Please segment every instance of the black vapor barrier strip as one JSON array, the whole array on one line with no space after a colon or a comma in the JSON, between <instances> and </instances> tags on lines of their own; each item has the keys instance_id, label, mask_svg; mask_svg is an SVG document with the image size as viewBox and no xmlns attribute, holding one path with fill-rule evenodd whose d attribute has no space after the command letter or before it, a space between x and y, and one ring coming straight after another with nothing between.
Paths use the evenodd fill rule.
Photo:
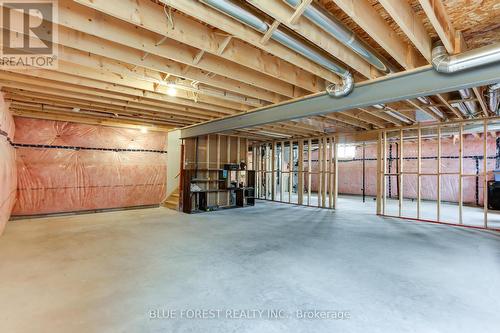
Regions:
<instances>
[{"instance_id":1,"label":"black vapor barrier strip","mask_svg":"<svg viewBox=\"0 0 500 333\"><path fill-rule=\"evenodd\" d=\"M0 136L4 136L9 144L12 145L13 145L11 138L8 136L7 132L6 132L2 130L0 130Z\"/></svg>"},{"instance_id":2,"label":"black vapor barrier strip","mask_svg":"<svg viewBox=\"0 0 500 333\"><path fill-rule=\"evenodd\" d=\"M33 148L54 149L77 150L102 151L125 152L145 152L154 153L167 154L167 151L159 150L134 149L116 148L99 148L91 147L69 146L50 145L34 144L26 144L12 143L11 141L11 145L16 148Z\"/></svg>"},{"instance_id":3,"label":"black vapor barrier strip","mask_svg":"<svg viewBox=\"0 0 500 333\"><path fill-rule=\"evenodd\" d=\"M6 132L0 130L0 135L5 136L10 145L16 148L33 148L54 149L77 150L87 150L102 151L125 152L145 152L154 153L167 154L167 151L161 150L132 149L118 148L104 148L92 147L70 146L53 145L31 144L26 144L14 143L8 136Z\"/></svg>"},{"instance_id":4,"label":"black vapor barrier strip","mask_svg":"<svg viewBox=\"0 0 500 333\"><path fill-rule=\"evenodd\" d=\"M363 160L362 158L353 158L355 159L340 160L339 158L338 162L341 163L348 163L352 162L363 161ZM469 155L465 156L464 154L463 158L466 159L477 159L482 160L484 156L480 155ZM487 159L495 159L496 161L500 161L500 154L499 152L497 155L489 156L488 155ZM436 159L437 161L437 156L431 156L429 157L421 157L421 160L429 160ZM457 159L460 157L458 156L442 156L441 159ZM398 157L387 157L388 162L389 161L395 161L401 159ZM407 160L418 160L418 158L416 157L405 157L402 159ZM377 158L365 158L364 161L377 161ZM318 160L316 160L312 159L311 162L318 162ZM304 160L305 163L308 160Z\"/></svg>"}]
</instances>

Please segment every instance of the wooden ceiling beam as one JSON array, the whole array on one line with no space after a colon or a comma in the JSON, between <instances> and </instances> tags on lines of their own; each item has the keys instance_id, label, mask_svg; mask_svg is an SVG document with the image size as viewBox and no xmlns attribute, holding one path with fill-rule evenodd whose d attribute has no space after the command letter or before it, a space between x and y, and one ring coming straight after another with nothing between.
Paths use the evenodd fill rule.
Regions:
<instances>
[{"instance_id":1,"label":"wooden ceiling beam","mask_svg":"<svg viewBox=\"0 0 500 333\"><path fill-rule=\"evenodd\" d=\"M251 4L272 17L276 20L290 28L303 37L327 52L337 59L351 67L367 78L372 78L377 71L357 54L336 39L307 19L300 16L295 24L290 24L289 20L294 12L292 8L288 6L282 1L256 0L246 0Z\"/></svg>"},{"instance_id":2,"label":"wooden ceiling beam","mask_svg":"<svg viewBox=\"0 0 500 333\"><path fill-rule=\"evenodd\" d=\"M356 131L356 130L360 129L359 127L342 122L335 119L328 118L323 115L319 115L321 116L316 116L310 117L310 119L320 121L327 125L332 126L336 128L340 128L348 130Z\"/></svg>"},{"instance_id":3,"label":"wooden ceiling beam","mask_svg":"<svg viewBox=\"0 0 500 333\"><path fill-rule=\"evenodd\" d=\"M422 21L411 7L407 1L395 0L378 0L379 2L398 25L425 59L430 63L431 59L432 41Z\"/></svg>"},{"instance_id":4,"label":"wooden ceiling beam","mask_svg":"<svg viewBox=\"0 0 500 333\"><path fill-rule=\"evenodd\" d=\"M447 109L451 111L456 117L460 119L464 119L464 117L462 113L458 110L452 106L450 104L447 100L442 94L437 94L436 97L445 105Z\"/></svg>"},{"instance_id":5,"label":"wooden ceiling beam","mask_svg":"<svg viewBox=\"0 0 500 333\"><path fill-rule=\"evenodd\" d=\"M23 83L22 89L6 86L1 89L4 93L14 95L28 97L34 100L46 100L68 102L89 107L100 107L115 111L139 113L143 112L153 114L179 114L185 117L200 120L214 119L220 117L220 114L208 113L187 113L176 109L172 109L167 106L161 107L128 101L124 101L104 98L94 95L89 95L78 93L73 93L55 89L41 88L33 86L27 86Z\"/></svg>"},{"instance_id":6,"label":"wooden ceiling beam","mask_svg":"<svg viewBox=\"0 0 500 333\"><path fill-rule=\"evenodd\" d=\"M103 91L129 95L135 97L139 100L148 99L169 103L171 108L176 108L180 107L180 110L184 110L188 112L193 109L213 111L223 114L233 114L237 112L236 110L210 105L203 103L196 103L188 100L178 99L165 95L156 93L118 85L80 77L76 77L63 73L40 69L29 69L25 70L15 70L14 72L6 71L0 72L0 78L15 80L36 84L41 79L55 81L62 83L75 85L93 89L98 89Z\"/></svg>"},{"instance_id":7,"label":"wooden ceiling beam","mask_svg":"<svg viewBox=\"0 0 500 333\"><path fill-rule=\"evenodd\" d=\"M190 116L170 110L165 110L162 112L158 112L140 109L128 108L121 108L114 106L105 105L94 103L74 100L49 96L38 96L28 93L22 94L7 92L4 97L7 101L9 99L13 101L35 103L46 105L66 107L85 109L118 114L138 115L142 115L157 117L167 119L171 119L182 120L189 124L191 124L202 121L213 119L212 117L202 116Z\"/></svg>"},{"instance_id":8,"label":"wooden ceiling beam","mask_svg":"<svg viewBox=\"0 0 500 333\"><path fill-rule=\"evenodd\" d=\"M190 101L191 106L196 107L196 104L201 103L201 108L205 108L209 109L211 105L230 110L247 111L252 108L248 105L233 101L226 100L204 95L200 93L195 96L192 91L180 89L177 84L175 97L168 94L168 83L164 82L162 84L153 82L146 79L141 79L123 74L120 75L117 73L91 67L83 66L76 62L67 62L64 60L59 60L57 72L65 73L66 74L115 84L136 89L138 89L171 97L170 101L175 104L186 105L184 100ZM234 111L227 111L233 114Z\"/></svg>"},{"instance_id":9,"label":"wooden ceiling beam","mask_svg":"<svg viewBox=\"0 0 500 333\"><path fill-rule=\"evenodd\" d=\"M389 123L393 124L397 126L403 126L404 124L403 122L384 112L380 112L382 111L377 109L371 108L359 108L359 110L374 117L384 120Z\"/></svg>"},{"instance_id":10,"label":"wooden ceiling beam","mask_svg":"<svg viewBox=\"0 0 500 333\"><path fill-rule=\"evenodd\" d=\"M130 71L136 72L143 68L160 73L160 75L165 75L178 77L200 82L209 86L225 90L245 96L255 98L274 103L283 101L288 98L281 95L274 93L262 88L252 86L233 79L218 75L214 76L208 75L209 73L200 69L183 65L174 61L154 55L149 56L143 60L141 51L119 44L107 41L91 35L80 34L76 31L64 27L60 27L58 41L60 45L64 45L68 49L74 48L86 53L91 57L95 55L105 59L111 59L125 65L130 64Z\"/></svg>"},{"instance_id":11,"label":"wooden ceiling beam","mask_svg":"<svg viewBox=\"0 0 500 333\"><path fill-rule=\"evenodd\" d=\"M26 111L38 113L53 113L63 115L81 115L87 117L94 117L97 119L114 119L128 121L136 121L142 124L159 125L169 126L172 128L181 128L187 125L185 123L174 120L167 120L159 118L144 116L131 116L119 114L118 115L98 111L84 110L78 112L74 112L70 109L66 109L61 107L47 106L36 106L17 103L12 103L11 108L11 112L22 111Z\"/></svg>"},{"instance_id":12,"label":"wooden ceiling beam","mask_svg":"<svg viewBox=\"0 0 500 333\"><path fill-rule=\"evenodd\" d=\"M373 125L378 128L384 128L386 127L386 123L375 116L372 115L368 113L366 113L360 110L348 110L341 113L345 114L356 119L360 120Z\"/></svg>"},{"instance_id":13,"label":"wooden ceiling beam","mask_svg":"<svg viewBox=\"0 0 500 333\"><path fill-rule=\"evenodd\" d=\"M472 89L474 94L478 100L478 102L483 113L484 118L485 117L489 117L490 115L488 107L484 99L481 87L473 87Z\"/></svg>"},{"instance_id":14,"label":"wooden ceiling beam","mask_svg":"<svg viewBox=\"0 0 500 333\"><path fill-rule=\"evenodd\" d=\"M441 122L445 120L445 118L441 118L433 112L432 111L428 109L426 105L419 105L421 104L417 102L410 99L407 99L406 102L413 106L422 112L433 118L433 119Z\"/></svg>"},{"instance_id":15,"label":"wooden ceiling beam","mask_svg":"<svg viewBox=\"0 0 500 333\"><path fill-rule=\"evenodd\" d=\"M419 2L430 22L449 54L453 54L457 51L455 47L455 39L457 33L453 26L445 8L441 0L419 0Z\"/></svg>"},{"instance_id":16,"label":"wooden ceiling beam","mask_svg":"<svg viewBox=\"0 0 500 333\"><path fill-rule=\"evenodd\" d=\"M303 90L283 81L264 75L256 71L248 69L236 63L225 60L217 56L208 54L197 65L193 65L193 59L198 50L190 46L172 40L168 40L157 46L157 34L141 29L135 28L130 24L71 2L59 1L58 19L60 34L63 26L78 32L75 36L76 40L86 33L90 35L136 49L148 55L155 55L166 59L170 59L187 66L195 67L213 73L227 77L236 78L253 86L265 89L289 97L298 97L306 94ZM13 11L11 20L22 20L22 14ZM50 26L44 28L50 30ZM100 48L105 47L101 44Z\"/></svg>"},{"instance_id":17,"label":"wooden ceiling beam","mask_svg":"<svg viewBox=\"0 0 500 333\"><path fill-rule=\"evenodd\" d=\"M19 117L23 117L39 119L63 121L70 122L94 125L100 125L117 127L122 128L142 129L146 128L151 131L167 132L176 127L173 126L153 124L146 125L139 121L111 119L104 119L86 116L84 115L74 115L45 112L40 112L24 110L14 110L13 114Z\"/></svg>"},{"instance_id":18,"label":"wooden ceiling beam","mask_svg":"<svg viewBox=\"0 0 500 333\"><path fill-rule=\"evenodd\" d=\"M382 47L405 69L409 69L417 67L418 65L413 47L399 38L396 33L368 1L336 0L332 1L348 15Z\"/></svg>"},{"instance_id":19,"label":"wooden ceiling beam","mask_svg":"<svg viewBox=\"0 0 500 333\"><path fill-rule=\"evenodd\" d=\"M41 113L50 112L61 114L71 115L75 114L89 116L94 116L97 118L103 118L127 120L141 121L146 124L160 124L167 125L179 128L189 125L189 122L176 119L168 119L146 115L136 115L132 116L125 114L118 114L93 110L87 110L83 109L77 112L70 108L63 106L27 103L17 101L13 101L10 106L10 110L21 110Z\"/></svg>"},{"instance_id":20,"label":"wooden ceiling beam","mask_svg":"<svg viewBox=\"0 0 500 333\"><path fill-rule=\"evenodd\" d=\"M261 44L262 34L230 17L219 12L197 1L159 0L160 2L178 10L186 14L234 36L235 37L286 61L302 69L326 80L330 82L335 82L339 79L335 74L284 46L272 40L265 44Z\"/></svg>"},{"instance_id":21,"label":"wooden ceiling beam","mask_svg":"<svg viewBox=\"0 0 500 333\"><path fill-rule=\"evenodd\" d=\"M20 82L0 79L0 85L3 86L2 91L17 93L25 95L33 95L36 97L44 98L57 96L62 98L89 102L93 105L100 103L111 108L119 108L119 110L136 110L153 113L162 114L162 113L189 114L191 117L208 118L212 119L221 117L221 114L196 110L189 112L180 108L176 109L164 104L144 99L138 100L130 96L122 95L103 94L99 90L84 89L78 88L76 90L66 84L61 84L57 85L45 80L34 80L34 83L26 80ZM73 90L65 90L69 88Z\"/></svg>"},{"instance_id":22,"label":"wooden ceiling beam","mask_svg":"<svg viewBox=\"0 0 500 333\"><path fill-rule=\"evenodd\" d=\"M112 74L148 82L152 84L161 84L172 83L186 96L186 92L196 92L198 95L198 100L212 104L224 106L224 104L218 104L218 99L249 106L247 107L259 107L265 105L260 99L250 98L246 96L213 87L209 89L197 89L190 85L188 86L178 83L186 79L171 76L165 77L166 75L158 71L142 67L131 68L128 64L109 58L74 49L59 44L58 59L67 62L108 72ZM182 97L185 98L192 99L192 97ZM240 109L246 109L242 105ZM196 82L192 80L185 80L187 81Z\"/></svg>"},{"instance_id":23,"label":"wooden ceiling beam","mask_svg":"<svg viewBox=\"0 0 500 333\"><path fill-rule=\"evenodd\" d=\"M325 118L334 120L353 126L366 130L371 130L372 128L370 124L364 122L357 119L353 119L347 115L343 115L342 113L331 113L323 116L325 117Z\"/></svg>"},{"instance_id":24,"label":"wooden ceiling beam","mask_svg":"<svg viewBox=\"0 0 500 333\"><path fill-rule=\"evenodd\" d=\"M319 80L314 75L275 56L266 54L261 50L237 40L230 41L223 52L219 53L219 46L224 39L210 28L177 12L171 12L172 19L174 23L172 27L167 27L165 14L162 6L156 4L149 0L75 0L75 2L124 21L177 41L194 47L201 50L201 54L208 53L219 56L225 59L239 64L251 69L289 83L311 92L316 92L324 90L324 84L319 84ZM204 60L200 57L193 62L196 64ZM66 0L61 0L63 6Z\"/></svg>"}]
</instances>

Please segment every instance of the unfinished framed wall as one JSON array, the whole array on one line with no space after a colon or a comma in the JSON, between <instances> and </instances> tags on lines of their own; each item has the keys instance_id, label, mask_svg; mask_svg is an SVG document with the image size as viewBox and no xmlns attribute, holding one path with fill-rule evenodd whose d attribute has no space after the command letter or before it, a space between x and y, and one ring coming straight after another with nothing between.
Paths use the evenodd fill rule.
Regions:
<instances>
[{"instance_id":1,"label":"unfinished framed wall","mask_svg":"<svg viewBox=\"0 0 500 333\"><path fill-rule=\"evenodd\" d=\"M432 124L385 130L379 131L378 150L377 215L406 218L426 221L491 229L500 229L500 213L488 208L488 190L490 182L494 179L494 171L500 169L500 142L497 132L500 128L500 119L493 118L478 120L466 120L441 124Z\"/></svg>"},{"instance_id":2,"label":"unfinished framed wall","mask_svg":"<svg viewBox=\"0 0 500 333\"><path fill-rule=\"evenodd\" d=\"M253 166L249 164L249 139L244 137L215 134L211 134L192 138L184 139L184 153L183 170L196 170L196 185L203 190L218 190L219 172L224 168L224 164L235 163L245 163L249 171ZM231 197L229 192L214 192L208 194L208 205L213 206L225 207L230 206ZM243 170L228 174L233 181L246 183L246 174Z\"/></svg>"},{"instance_id":3,"label":"unfinished framed wall","mask_svg":"<svg viewBox=\"0 0 500 333\"><path fill-rule=\"evenodd\" d=\"M338 176L337 145L336 140L333 136L317 138L281 141L275 141L254 145L252 149L252 163L255 167L257 181L256 196L261 199L308 206L313 206L332 209L337 206L338 190Z\"/></svg>"}]
</instances>

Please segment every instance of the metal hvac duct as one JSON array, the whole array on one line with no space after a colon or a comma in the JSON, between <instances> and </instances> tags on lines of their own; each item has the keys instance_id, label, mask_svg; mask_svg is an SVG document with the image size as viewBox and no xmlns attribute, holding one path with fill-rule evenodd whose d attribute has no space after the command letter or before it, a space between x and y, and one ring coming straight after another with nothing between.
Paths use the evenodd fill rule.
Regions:
<instances>
[{"instance_id":1,"label":"metal hvac duct","mask_svg":"<svg viewBox=\"0 0 500 333\"><path fill-rule=\"evenodd\" d=\"M496 43L484 47L475 49L456 55L449 55L446 50L446 49L442 44L438 44L432 51L432 63L436 71L443 73L451 73L477 67L482 65L489 64L500 61L500 43Z\"/></svg>"},{"instance_id":2,"label":"metal hvac duct","mask_svg":"<svg viewBox=\"0 0 500 333\"><path fill-rule=\"evenodd\" d=\"M380 71L385 74L396 71L390 63L379 55L373 49L358 38L355 34L332 15L324 10L320 7L312 3L306 7L302 15L318 26L320 28L351 49ZM301 0L283 0L283 1L294 8L301 4Z\"/></svg>"},{"instance_id":3,"label":"metal hvac duct","mask_svg":"<svg viewBox=\"0 0 500 333\"><path fill-rule=\"evenodd\" d=\"M467 108L468 109L471 116L474 116L478 111L478 107L475 101L465 101L464 103ZM472 99L473 97L473 93L471 89L460 89L459 92L460 96L464 99Z\"/></svg>"},{"instance_id":4,"label":"metal hvac duct","mask_svg":"<svg viewBox=\"0 0 500 333\"><path fill-rule=\"evenodd\" d=\"M330 96L337 97L342 97L347 95L354 89L354 80L352 75L347 69L343 68L291 35L284 31L278 28L273 31L271 38L276 41L318 64L333 72L341 77L343 81L343 85L332 84L327 87L327 92ZM229 0L198 0L201 2L243 23L264 34L270 29L269 25L265 22L256 16Z\"/></svg>"},{"instance_id":5,"label":"metal hvac duct","mask_svg":"<svg viewBox=\"0 0 500 333\"><path fill-rule=\"evenodd\" d=\"M499 107L500 97L499 93L500 87L500 82L496 84L492 85L488 88L489 106L490 111L498 115L499 111Z\"/></svg>"},{"instance_id":6,"label":"metal hvac duct","mask_svg":"<svg viewBox=\"0 0 500 333\"><path fill-rule=\"evenodd\" d=\"M453 73L455 72L474 68L482 65L494 63L500 61L500 43L497 43L465 52L457 55L449 55L443 45L440 42L432 51L432 64L436 71L443 73ZM465 103L470 115L476 114L478 109L477 104L473 101L466 101ZM463 99L468 99L472 98L472 91L469 89L462 89L458 91ZM462 106L459 107L463 113Z\"/></svg>"},{"instance_id":7,"label":"metal hvac duct","mask_svg":"<svg viewBox=\"0 0 500 333\"><path fill-rule=\"evenodd\" d=\"M456 103L451 103L451 106L457 108L464 116L472 118L473 116L463 102L454 102Z\"/></svg>"},{"instance_id":8,"label":"metal hvac duct","mask_svg":"<svg viewBox=\"0 0 500 333\"><path fill-rule=\"evenodd\" d=\"M438 107L432 105L428 97L418 97L417 99L424 104L435 114L442 119L444 118L444 115Z\"/></svg>"},{"instance_id":9,"label":"metal hvac duct","mask_svg":"<svg viewBox=\"0 0 500 333\"><path fill-rule=\"evenodd\" d=\"M399 113L395 111L391 110L388 109L385 104L377 104L373 105L373 107L379 110L384 110L386 114L388 114L397 119L407 124L412 124L412 121L409 120L405 117Z\"/></svg>"}]
</instances>

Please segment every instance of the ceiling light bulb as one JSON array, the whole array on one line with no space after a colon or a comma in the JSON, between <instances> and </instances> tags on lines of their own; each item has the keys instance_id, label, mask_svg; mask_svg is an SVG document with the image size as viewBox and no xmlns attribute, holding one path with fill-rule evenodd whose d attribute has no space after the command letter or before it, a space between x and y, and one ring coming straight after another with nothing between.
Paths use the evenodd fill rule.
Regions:
<instances>
[{"instance_id":1,"label":"ceiling light bulb","mask_svg":"<svg viewBox=\"0 0 500 333\"><path fill-rule=\"evenodd\" d=\"M170 96L176 96L177 92L177 88L176 90L175 86L171 85L172 86L169 86L167 90L167 94Z\"/></svg>"},{"instance_id":2,"label":"ceiling light bulb","mask_svg":"<svg viewBox=\"0 0 500 333\"><path fill-rule=\"evenodd\" d=\"M142 128L141 129L141 133L146 134L148 131L148 129L144 127Z\"/></svg>"}]
</instances>

